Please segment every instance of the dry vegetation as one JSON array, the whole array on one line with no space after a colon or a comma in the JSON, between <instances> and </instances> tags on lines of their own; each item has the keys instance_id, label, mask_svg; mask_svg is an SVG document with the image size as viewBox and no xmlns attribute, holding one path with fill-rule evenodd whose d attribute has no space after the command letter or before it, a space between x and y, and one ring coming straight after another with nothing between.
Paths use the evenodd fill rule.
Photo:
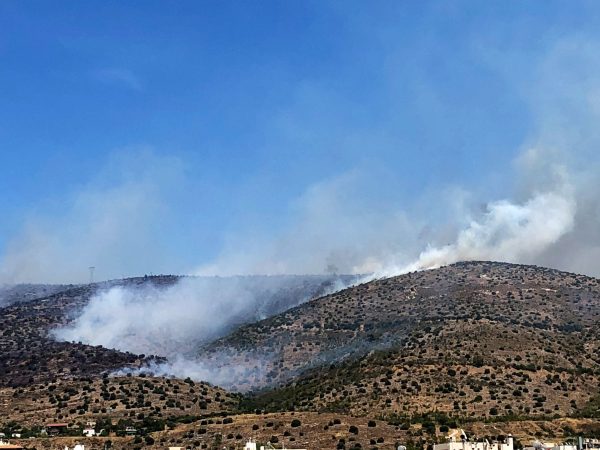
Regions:
<instances>
[{"instance_id":1,"label":"dry vegetation","mask_svg":"<svg viewBox=\"0 0 600 450\"><path fill-rule=\"evenodd\" d=\"M112 377L62 380L18 388L0 388L0 416L7 417L25 427L31 428L53 422L67 422L73 425L85 425L86 421L101 418L110 418L113 422L126 421L132 425L142 424L144 419L155 421L166 421L173 417L182 416L201 416L218 414L235 410L239 402L238 396L205 383L186 380L147 377L142 375L137 377Z\"/></svg>"}]
</instances>

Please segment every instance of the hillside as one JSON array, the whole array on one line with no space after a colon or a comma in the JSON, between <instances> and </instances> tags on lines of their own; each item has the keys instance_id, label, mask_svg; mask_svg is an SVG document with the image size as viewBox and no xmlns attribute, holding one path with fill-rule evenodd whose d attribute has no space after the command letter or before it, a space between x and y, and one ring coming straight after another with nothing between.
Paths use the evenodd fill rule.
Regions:
<instances>
[{"instance_id":1,"label":"hillside","mask_svg":"<svg viewBox=\"0 0 600 450\"><path fill-rule=\"evenodd\" d=\"M0 307L6 306L15 302L21 302L35 299L51 295L75 287L72 285L61 285L39 284L18 284L14 285L0 285Z\"/></svg>"},{"instance_id":2,"label":"hillside","mask_svg":"<svg viewBox=\"0 0 600 450\"><path fill-rule=\"evenodd\" d=\"M71 287L52 294L33 299L29 298L14 302L0 310L0 386L18 387L43 382L52 382L59 378L99 376L106 372L125 367L136 367L144 363L148 358L109 349L77 343L57 342L49 334L52 329L68 323L98 290L117 285L133 285L143 283L143 278ZM175 281L176 277L155 277L151 282L160 285L167 285Z\"/></svg>"},{"instance_id":3,"label":"hillside","mask_svg":"<svg viewBox=\"0 0 600 450\"><path fill-rule=\"evenodd\" d=\"M75 342L60 342L52 337L51 332L74 322L86 307L93 296L114 287L121 287L143 293L147 287L167 289L183 278L174 276L153 276L140 278L133 278L79 286L22 285L4 289L6 304L0 310L0 386L20 386L38 382L53 381L58 378L102 375L106 372L125 367L138 367L158 358L153 356L141 357L125 352L121 352L95 345L86 345ZM203 279L224 289L229 285L240 286L256 294L257 300L247 316L232 318L233 325L252 322L288 309L312 297L320 295L331 289L334 281L346 282L344 277L318 276L250 277L212 278ZM163 343L159 340L153 349L151 345L148 353L155 355L173 356L161 353ZM170 336L164 336L162 340L169 340Z\"/></svg>"},{"instance_id":4,"label":"hillside","mask_svg":"<svg viewBox=\"0 0 600 450\"><path fill-rule=\"evenodd\" d=\"M15 421L22 426L39 426L47 421L85 422L86 418L109 415L113 420L140 420L138 416L153 420L164 420L170 417L218 414L236 409L239 397L203 382L194 388L191 381L146 376L120 377L107 376L124 369L135 369L165 361L164 356L134 354L94 345L56 341L51 331L74 322L96 294L118 286L143 292L145 288L167 289L177 283L182 277L170 276L151 276L75 286L23 285L3 288L4 304L0 309L0 415L8 420ZM241 284L264 294L256 304L252 315L236 319L250 321L283 310L330 289L336 278L331 276L291 277L254 277L214 278L225 287L229 281L237 285Z\"/></svg>"},{"instance_id":5,"label":"hillside","mask_svg":"<svg viewBox=\"0 0 600 450\"><path fill-rule=\"evenodd\" d=\"M249 364L247 352L253 352L263 367L251 367L253 386L281 386L255 395L248 404L249 409L333 411L362 415L375 411L382 417L395 417L438 411L463 417L572 415L583 413L599 393L600 369L600 282L593 278L536 267L494 263L472 262L370 282L317 299L269 319L243 327L203 350L205 356L226 354L243 359L242 363Z\"/></svg>"},{"instance_id":6,"label":"hillside","mask_svg":"<svg viewBox=\"0 0 600 450\"><path fill-rule=\"evenodd\" d=\"M579 430L593 436L600 433L600 280L538 267L486 262L472 262L372 281L303 303L303 296L326 292L332 284L319 278L298 278L285 289L272 290L257 302L256 317L295 305L279 314L241 327L200 349L197 356L221 372L237 374L237 379L223 388L203 382L146 375L113 376L117 369L145 367L149 362L162 362L165 356L137 355L97 346L55 341L48 332L75 320L94 294L114 286L167 288L177 283L178 277L154 277L123 280L97 285L73 286L45 296L14 301L0 310L0 428L5 434L16 429L37 437L42 424L61 420L71 424L70 433L80 437L83 424L92 418L109 430L114 448L181 446L204 448L238 447L249 437L311 447L314 442L325 448L391 448L398 442L422 444L443 436L445 428L459 425L482 437L511 432L520 438L567 436ZM63 442L70 445L78 438L37 439L25 446L49 448ZM147 438L120 437L129 424L152 436ZM105 438L84 440L89 448L103 448ZM254 388L246 396L231 391ZM264 286L256 277L251 283Z\"/></svg>"}]
</instances>

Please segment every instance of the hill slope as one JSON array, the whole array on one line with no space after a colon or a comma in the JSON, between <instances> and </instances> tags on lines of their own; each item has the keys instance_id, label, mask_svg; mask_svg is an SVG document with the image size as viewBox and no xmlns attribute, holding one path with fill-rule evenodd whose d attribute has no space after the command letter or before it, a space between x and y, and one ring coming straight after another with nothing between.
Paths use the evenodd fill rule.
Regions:
<instances>
[{"instance_id":1,"label":"hill slope","mask_svg":"<svg viewBox=\"0 0 600 450\"><path fill-rule=\"evenodd\" d=\"M370 282L310 302L271 318L242 328L204 349L204 356L239 353L248 365L247 350L271 358L261 360L263 377L250 380L255 386L284 386L258 395L249 405L274 410L291 408L364 414L375 409L385 416L416 414L437 410L462 416L575 414L582 412L598 393L600 376L600 282L593 278L536 267L496 263L472 262Z\"/></svg>"}]
</instances>

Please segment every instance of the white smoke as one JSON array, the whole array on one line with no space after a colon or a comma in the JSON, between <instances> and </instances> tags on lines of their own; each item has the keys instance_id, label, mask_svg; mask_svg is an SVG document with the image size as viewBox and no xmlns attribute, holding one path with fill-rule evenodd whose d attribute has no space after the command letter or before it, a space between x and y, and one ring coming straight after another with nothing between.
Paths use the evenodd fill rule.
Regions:
<instances>
[{"instance_id":1,"label":"white smoke","mask_svg":"<svg viewBox=\"0 0 600 450\"><path fill-rule=\"evenodd\" d=\"M223 353L215 354L211 360L195 358L189 358L178 354L165 362L151 361L148 365L133 369L127 368L116 371L113 375L120 376L130 374L149 374L153 376L158 376L184 378L189 378L200 381L206 381L219 386L236 391L243 392L255 386L265 385L270 359L268 355L252 352L243 357L239 354Z\"/></svg>"},{"instance_id":2,"label":"white smoke","mask_svg":"<svg viewBox=\"0 0 600 450\"><path fill-rule=\"evenodd\" d=\"M241 380L251 379L260 384L264 381L267 356L253 351L251 358L232 349L231 353L214 356L219 361L198 359L198 348L243 324L255 322L295 306L315 296L325 294L349 283L350 279L333 276L241 276L237 277L186 277L167 287L158 287L148 283L136 286L117 286L100 292L93 296L70 324L52 331L53 337L60 341L78 342L142 354L168 357L166 362L151 361L150 365L135 371L209 381L213 383L238 389L245 388L235 384Z\"/></svg>"},{"instance_id":3,"label":"white smoke","mask_svg":"<svg viewBox=\"0 0 600 450\"><path fill-rule=\"evenodd\" d=\"M535 196L522 204L512 203L506 200L490 203L487 211L481 219L471 221L467 228L460 231L454 243L440 247L429 247L421 253L416 261L402 268L388 267L375 276L389 276L418 270L435 268L461 261L476 260L492 260L508 262L533 263L540 254L573 229L576 210L576 201L572 196L555 193L543 193Z\"/></svg>"},{"instance_id":4,"label":"white smoke","mask_svg":"<svg viewBox=\"0 0 600 450\"><path fill-rule=\"evenodd\" d=\"M274 276L270 277L217 277L205 278L187 277L168 287L154 287L148 284L126 287L114 287L94 295L71 323L52 332L57 339L107 347L140 354L151 354L172 357L176 355L193 355L200 345L223 335L236 326L259 320L297 305L316 295L323 294L340 280L333 277Z\"/></svg>"}]
</instances>

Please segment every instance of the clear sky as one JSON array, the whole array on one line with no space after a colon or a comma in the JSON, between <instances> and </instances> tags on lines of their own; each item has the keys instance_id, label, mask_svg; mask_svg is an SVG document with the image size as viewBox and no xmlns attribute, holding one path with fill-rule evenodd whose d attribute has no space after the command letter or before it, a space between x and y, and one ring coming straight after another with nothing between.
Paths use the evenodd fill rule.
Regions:
<instances>
[{"instance_id":1,"label":"clear sky","mask_svg":"<svg viewBox=\"0 0 600 450\"><path fill-rule=\"evenodd\" d=\"M571 1L124 1L5 1L0 2L0 269L6 281L81 281L92 264L101 278L157 272L320 272L330 263L345 271L365 270L389 248L409 259L425 246L454 240L464 220L454 218L457 209L481 210L487 203L506 198L522 201L524 182L514 164L530 142L539 140L540 129L546 129L558 100L539 87L568 92L596 75L567 74L573 55L575 67L586 67L600 33L600 3Z\"/></svg>"}]
</instances>

